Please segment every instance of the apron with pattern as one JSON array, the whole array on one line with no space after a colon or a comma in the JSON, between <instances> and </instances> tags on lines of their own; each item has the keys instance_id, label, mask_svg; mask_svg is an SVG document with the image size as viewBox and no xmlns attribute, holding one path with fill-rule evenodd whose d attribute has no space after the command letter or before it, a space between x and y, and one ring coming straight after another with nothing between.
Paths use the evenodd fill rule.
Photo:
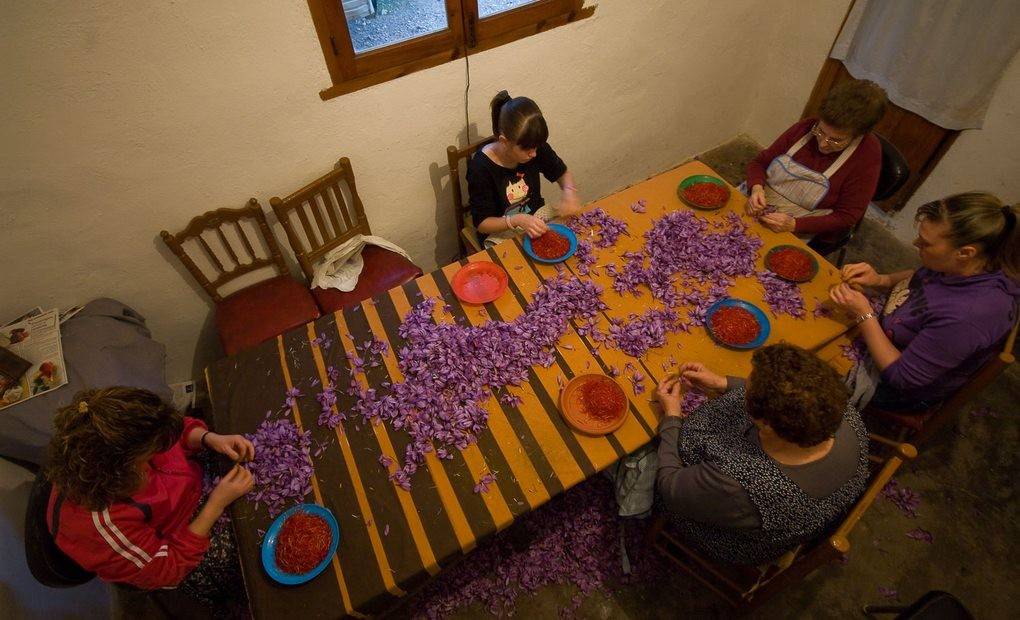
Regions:
<instances>
[{"instance_id":1,"label":"apron with pattern","mask_svg":"<svg viewBox=\"0 0 1020 620\"><path fill-rule=\"evenodd\" d=\"M833 163L823 172L817 172L795 161L793 157L814 135L809 132L784 153L774 158L766 170L766 183L764 188L767 204L775 207L777 211L796 217L813 217L831 214L832 209L816 209L817 205L824 199L830 187L829 179L852 155L862 140L863 136L856 137ZM813 235L797 235L803 239L810 239Z\"/></svg>"}]
</instances>

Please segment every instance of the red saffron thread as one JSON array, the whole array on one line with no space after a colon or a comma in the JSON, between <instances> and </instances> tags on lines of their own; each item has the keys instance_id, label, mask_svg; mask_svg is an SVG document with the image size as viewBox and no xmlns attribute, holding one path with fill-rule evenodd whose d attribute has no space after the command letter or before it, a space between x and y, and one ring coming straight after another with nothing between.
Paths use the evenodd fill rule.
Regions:
<instances>
[{"instance_id":1,"label":"red saffron thread","mask_svg":"<svg viewBox=\"0 0 1020 620\"><path fill-rule=\"evenodd\" d=\"M752 314L745 309L737 307L725 307L716 311L711 317L711 328L716 337L727 344L742 345L753 341L760 334L760 327Z\"/></svg>"},{"instance_id":2,"label":"red saffron thread","mask_svg":"<svg viewBox=\"0 0 1020 620\"><path fill-rule=\"evenodd\" d=\"M300 510L286 519L279 533L275 549L275 555L277 566L286 573L295 574L304 574L316 567L326 556L332 540L332 535L328 523L322 518Z\"/></svg>"},{"instance_id":3,"label":"red saffron thread","mask_svg":"<svg viewBox=\"0 0 1020 620\"><path fill-rule=\"evenodd\" d=\"M561 257L569 250L570 244L569 240L563 235L550 229L549 231L531 241L533 251L540 258L549 260Z\"/></svg>"},{"instance_id":4,"label":"red saffron thread","mask_svg":"<svg viewBox=\"0 0 1020 620\"><path fill-rule=\"evenodd\" d=\"M706 182L692 184L683 190L683 194L686 200L704 207L715 207L719 206L728 199L729 195L728 189L715 183Z\"/></svg>"}]
</instances>

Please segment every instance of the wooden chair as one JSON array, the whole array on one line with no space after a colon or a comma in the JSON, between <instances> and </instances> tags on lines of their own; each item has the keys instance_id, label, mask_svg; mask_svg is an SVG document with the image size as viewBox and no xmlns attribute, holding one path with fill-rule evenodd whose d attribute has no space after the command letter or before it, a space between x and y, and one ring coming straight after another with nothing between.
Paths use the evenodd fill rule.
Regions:
<instances>
[{"instance_id":1,"label":"wooden chair","mask_svg":"<svg viewBox=\"0 0 1020 620\"><path fill-rule=\"evenodd\" d=\"M447 148L452 195L455 230L458 234L459 254L457 258L462 258L468 254L482 251L482 244L477 235L468 205L467 206L461 184L460 171L461 159L465 160L473 156L476 151L485 145L495 140L495 136L489 136L473 143L462 149L452 145Z\"/></svg>"},{"instance_id":2,"label":"wooden chair","mask_svg":"<svg viewBox=\"0 0 1020 620\"><path fill-rule=\"evenodd\" d=\"M286 232L289 243L308 281L313 278L316 263L334 249L357 235L372 235L363 205L357 191L351 161L345 157L340 159L333 171L312 182L283 199L276 197L270 198L270 205ZM334 312L344 307L354 305L422 275L422 270L401 255L374 245L367 245L361 252L364 268L354 289L348 292L332 289L311 288L312 293L323 312ZM345 197L344 187L348 190L349 198Z\"/></svg>"},{"instance_id":3,"label":"wooden chair","mask_svg":"<svg viewBox=\"0 0 1020 620\"><path fill-rule=\"evenodd\" d=\"M184 230L174 235L163 229L159 235L213 300L216 308L215 320L221 342L226 353L231 355L313 320L320 315L314 299L306 287L292 277L258 201L253 197L245 208L210 211L192 219ZM220 295L221 289L243 277L249 281L257 270L270 269L277 274L225 296ZM257 252L242 223L254 221L256 232L268 254ZM193 244L214 274L211 280L184 247ZM214 252L207 240L213 230L220 252Z\"/></svg>"},{"instance_id":4,"label":"wooden chair","mask_svg":"<svg viewBox=\"0 0 1020 620\"><path fill-rule=\"evenodd\" d=\"M866 419L876 421L896 433L895 441L907 441L919 448L965 409L972 399L980 393L1010 365L1016 361L1013 351L1020 326L1020 315L1011 330L1003 340L1000 352L992 357L950 397L942 403L930 409L917 412L888 411L877 407L867 406L862 413Z\"/></svg>"},{"instance_id":5,"label":"wooden chair","mask_svg":"<svg viewBox=\"0 0 1020 620\"><path fill-rule=\"evenodd\" d=\"M726 563L710 558L675 533L667 526L668 517L659 514L648 533L652 545L670 560L721 597L741 614L750 612L781 590L796 583L824 564L836 561L844 561L850 550L849 534L904 461L915 458L917 453L915 448L909 444L898 444L872 435L871 440L890 445L896 453L871 475L868 487L839 525L825 537L803 544L771 563L761 566L744 566Z\"/></svg>"},{"instance_id":6,"label":"wooden chair","mask_svg":"<svg viewBox=\"0 0 1020 620\"><path fill-rule=\"evenodd\" d=\"M911 173L905 158L893 144L878 134L874 134L881 145L882 154L880 175L871 202L877 202L887 199L900 190L909 178ZM823 256L839 251L835 264L838 268L843 266L849 242L859 233L863 220L863 216L849 231L835 242L825 242L815 238L807 245Z\"/></svg>"}]
</instances>

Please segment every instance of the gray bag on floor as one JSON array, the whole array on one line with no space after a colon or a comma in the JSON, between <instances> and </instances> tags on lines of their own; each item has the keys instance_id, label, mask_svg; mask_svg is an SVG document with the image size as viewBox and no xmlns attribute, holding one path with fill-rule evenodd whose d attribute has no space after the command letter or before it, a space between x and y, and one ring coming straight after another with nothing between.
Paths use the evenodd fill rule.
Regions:
<instances>
[{"instance_id":1,"label":"gray bag on floor","mask_svg":"<svg viewBox=\"0 0 1020 620\"><path fill-rule=\"evenodd\" d=\"M616 466L608 469L605 474L614 481L615 493L620 516L642 518L650 513L654 499L655 484L658 461L657 451L653 445L649 445L620 460Z\"/></svg>"}]
</instances>

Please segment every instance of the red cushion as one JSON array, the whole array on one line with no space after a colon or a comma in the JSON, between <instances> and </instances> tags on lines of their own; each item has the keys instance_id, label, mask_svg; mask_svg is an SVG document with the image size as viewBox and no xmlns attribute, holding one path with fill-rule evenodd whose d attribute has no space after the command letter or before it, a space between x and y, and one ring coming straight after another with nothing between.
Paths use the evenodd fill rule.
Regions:
<instances>
[{"instance_id":1,"label":"red cushion","mask_svg":"<svg viewBox=\"0 0 1020 620\"><path fill-rule=\"evenodd\" d=\"M306 287L289 275L283 275L260 282L230 295L217 304L216 325L225 352L230 355L251 347L291 329L305 324L319 317L320 313L313 297Z\"/></svg>"},{"instance_id":2,"label":"red cushion","mask_svg":"<svg viewBox=\"0 0 1020 620\"><path fill-rule=\"evenodd\" d=\"M321 310L325 313L330 313L374 297L422 275L422 270L401 255L374 245L366 245L362 251L364 266L356 286L352 291L346 292L331 288L313 288L312 292Z\"/></svg>"}]
</instances>

